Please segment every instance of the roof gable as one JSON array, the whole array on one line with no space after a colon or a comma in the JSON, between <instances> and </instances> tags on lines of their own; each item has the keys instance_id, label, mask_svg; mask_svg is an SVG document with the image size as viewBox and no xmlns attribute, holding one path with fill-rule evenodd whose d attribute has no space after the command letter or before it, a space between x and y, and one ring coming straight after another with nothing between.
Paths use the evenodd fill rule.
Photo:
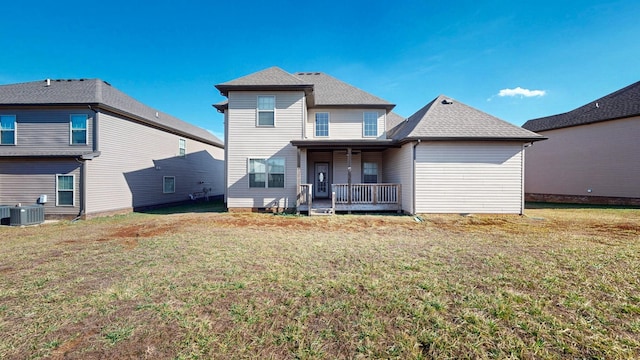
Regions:
<instances>
[{"instance_id":1,"label":"roof gable","mask_svg":"<svg viewBox=\"0 0 640 360\"><path fill-rule=\"evenodd\" d=\"M288 73L276 66L253 73L215 86L226 97L229 90L262 90L266 89L287 90L304 90L308 92L312 88L311 84L307 83L291 74Z\"/></svg>"},{"instance_id":2,"label":"roof gable","mask_svg":"<svg viewBox=\"0 0 640 360\"><path fill-rule=\"evenodd\" d=\"M533 131L542 131L575 126L629 117L640 115L640 81L639 81L580 107L565 113L529 120L521 127Z\"/></svg>"},{"instance_id":3,"label":"roof gable","mask_svg":"<svg viewBox=\"0 0 640 360\"><path fill-rule=\"evenodd\" d=\"M170 115L156 110L138 101L113 87L108 83L99 79L80 79L78 80L49 80L6 85L0 85L0 105L90 105L101 106L124 115L140 119L149 124L212 144L220 147L224 146L222 141L207 131Z\"/></svg>"},{"instance_id":4,"label":"roof gable","mask_svg":"<svg viewBox=\"0 0 640 360\"><path fill-rule=\"evenodd\" d=\"M307 96L309 107L325 106L330 107L364 107L392 109L396 105L337 79L326 74L318 72L298 72L292 75L277 67L271 67L215 86L223 96L228 96L228 91L233 90L263 91L303 90ZM220 110L224 108L224 103L213 105Z\"/></svg>"},{"instance_id":5,"label":"roof gable","mask_svg":"<svg viewBox=\"0 0 640 360\"><path fill-rule=\"evenodd\" d=\"M326 74L319 72L299 72L294 75L308 83L313 84L314 106L353 106L382 107L392 109L395 105L387 101L362 90Z\"/></svg>"},{"instance_id":6,"label":"roof gable","mask_svg":"<svg viewBox=\"0 0 640 360\"><path fill-rule=\"evenodd\" d=\"M397 126L389 131L389 136L395 140L400 141L413 139L436 140L475 140L523 140L532 141L545 139L544 137L514 125L445 96L440 95Z\"/></svg>"}]
</instances>

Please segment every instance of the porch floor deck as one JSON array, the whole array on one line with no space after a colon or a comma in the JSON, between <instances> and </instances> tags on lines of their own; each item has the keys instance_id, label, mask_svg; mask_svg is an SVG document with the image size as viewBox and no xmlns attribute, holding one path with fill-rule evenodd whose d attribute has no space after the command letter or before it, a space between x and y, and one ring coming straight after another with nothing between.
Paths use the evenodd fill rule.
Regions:
<instances>
[{"instance_id":1,"label":"porch floor deck","mask_svg":"<svg viewBox=\"0 0 640 360\"><path fill-rule=\"evenodd\" d=\"M398 204L335 204L335 212L367 211L400 211ZM313 215L330 215L334 213L331 208L332 202L330 199L314 199L312 203L311 211L309 211L308 204L301 204L299 207L299 211L309 213Z\"/></svg>"}]
</instances>

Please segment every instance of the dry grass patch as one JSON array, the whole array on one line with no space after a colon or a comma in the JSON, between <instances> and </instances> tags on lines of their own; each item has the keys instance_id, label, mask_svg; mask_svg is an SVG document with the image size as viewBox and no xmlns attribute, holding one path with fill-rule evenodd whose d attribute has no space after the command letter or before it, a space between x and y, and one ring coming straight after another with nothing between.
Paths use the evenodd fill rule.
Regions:
<instances>
[{"instance_id":1,"label":"dry grass patch","mask_svg":"<svg viewBox=\"0 0 640 360\"><path fill-rule=\"evenodd\" d=\"M527 210L527 216L494 216L424 215L422 223L405 216L360 216L304 217L257 214L196 213L164 215L135 214L81 222L22 228L0 228L3 249L0 258L0 358L14 359L161 358L179 359L214 358L417 358L640 358L640 235L640 210Z\"/></svg>"}]
</instances>

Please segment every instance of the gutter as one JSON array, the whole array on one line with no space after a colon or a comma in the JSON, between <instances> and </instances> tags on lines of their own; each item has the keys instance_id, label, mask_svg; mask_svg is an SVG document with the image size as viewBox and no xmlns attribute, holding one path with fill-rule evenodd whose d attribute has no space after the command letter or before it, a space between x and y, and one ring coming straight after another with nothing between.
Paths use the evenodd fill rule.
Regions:
<instances>
[{"instance_id":1,"label":"gutter","mask_svg":"<svg viewBox=\"0 0 640 360\"><path fill-rule=\"evenodd\" d=\"M418 138L413 146L412 151L413 160L412 163L412 213L416 215L416 149L419 144L420 144L421 140L419 139Z\"/></svg>"}]
</instances>

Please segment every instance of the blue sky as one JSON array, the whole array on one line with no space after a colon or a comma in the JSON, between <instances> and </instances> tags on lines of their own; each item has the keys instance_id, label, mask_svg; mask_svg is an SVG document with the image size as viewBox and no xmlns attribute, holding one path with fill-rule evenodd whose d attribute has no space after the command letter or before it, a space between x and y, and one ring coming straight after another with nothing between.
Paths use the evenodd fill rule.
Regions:
<instances>
[{"instance_id":1,"label":"blue sky","mask_svg":"<svg viewBox=\"0 0 640 360\"><path fill-rule=\"evenodd\" d=\"M210 104L224 100L212 86L274 65L290 72L319 70L396 104L395 112L406 118L441 93L519 126L528 119L565 112L640 80L640 3L636 0L606 1L406 1L224 1L111 1L93 5L85 1L26 1L3 4L3 25L0 31L0 84L52 79L101 78L139 101L211 131L222 138L223 119Z\"/></svg>"}]
</instances>

